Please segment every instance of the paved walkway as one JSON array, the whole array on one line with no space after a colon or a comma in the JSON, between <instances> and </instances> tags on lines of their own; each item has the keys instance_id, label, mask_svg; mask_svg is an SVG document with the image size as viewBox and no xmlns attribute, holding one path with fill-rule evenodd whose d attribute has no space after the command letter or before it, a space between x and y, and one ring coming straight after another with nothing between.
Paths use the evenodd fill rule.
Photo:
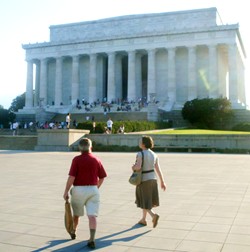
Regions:
<instances>
[{"instance_id":1,"label":"paved walkway","mask_svg":"<svg viewBox=\"0 0 250 252\"><path fill-rule=\"evenodd\" d=\"M237 155L178 153L163 153L159 154L161 164L168 187L166 192L160 192L161 205L157 210L160 217L158 226L154 230L150 219L148 227L139 227L135 224L140 219L141 211L134 206L134 187L127 182L130 172L130 167L135 158L135 153L95 153L102 159L109 176L104 183L101 189L102 203L98 220L97 241L97 251L120 252L139 252L164 251L193 252L197 251L206 252L250 252L250 155ZM90 251L86 246L86 242L89 237L87 218L83 217L80 222L77 239L72 241L64 229L64 202L62 197L69 167L72 159L77 153L69 152L65 153L47 152L0 151L0 251L6 252L39 251Z\"/></svg>"}]
</instances>

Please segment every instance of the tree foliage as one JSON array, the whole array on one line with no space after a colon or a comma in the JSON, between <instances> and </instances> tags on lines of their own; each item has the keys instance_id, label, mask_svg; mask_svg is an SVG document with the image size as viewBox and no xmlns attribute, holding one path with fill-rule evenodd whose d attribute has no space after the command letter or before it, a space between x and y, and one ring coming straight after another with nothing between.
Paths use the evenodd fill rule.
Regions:
<instances>
[{"instance_id":1,"label":"tree foliage","mask_svg":"<svg viewBox=\"0 0 250 252\"><path fill-rule=\"evenodd\" d=\"M182 115L184 119L189 121L192 125L199 128L216 129L223 129L227 123L233 116L233 112L231 108L231 104L229 100L225 98L215 98L217 99L209 98L203 99L196 99L186 102L182 110Z\"/></svg>"},{"instance_id":2,"label":"tree foliage","mask_svg":"<svg viewBox=\"0 0 250 252\"><path fill-rule=\"evenodd\" d=\"M1 127L8 128L9 126L9 124L11 121L12 123L15 118L15 114L6 109L4 109L1 105L0 107L0 123Z\"/></svg>"},{"instance_id":3,"label":"tree foliage","mask_svg":"<svg viewBox=\"0 0 250 252\"><path fill-rule=\"evenodd\" d=\"M22 94L18 96L14 99L13 100L9 109L9 111L13 112L17 112L18 110L23 108L25 105L25 93Z\"/></svg>"}]
</instances>

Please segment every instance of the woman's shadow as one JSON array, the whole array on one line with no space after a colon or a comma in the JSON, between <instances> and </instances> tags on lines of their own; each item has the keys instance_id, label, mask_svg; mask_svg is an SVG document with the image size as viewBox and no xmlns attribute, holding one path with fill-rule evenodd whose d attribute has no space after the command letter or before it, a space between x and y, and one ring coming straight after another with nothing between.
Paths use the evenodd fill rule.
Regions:
<instances>
[{"instance_id":1,"label":"woman's shadow","mask_svg":"<svg viewBox=\"0 0 250 252\"><path fill-rule=\"evenodd\" d=\"M132 235L121 238L115 238L115 236L131 231L137 229L141 228L142 226L138 224L137 224L129 228L122 231L118 232L102 237L99 238L94 241L96 241L97 249L106 247L110 246L115 242L128 242L137 238L151 231L152 230L145 231L135 235ZM36 252L43 251L49 249L52 251L61 252L68 252L87 251L91 250L91 249L87 247L87 240L85 245L83 242L79 242L75 244L72 244L63 248L53 250L52 248L63 243L65 243L70 241L72 240L64 239L62 240L53 240L49 242L47 246L31 251L32 252ZM114 239L109 239L112 238Z\"/></svg>"}]
</instances>

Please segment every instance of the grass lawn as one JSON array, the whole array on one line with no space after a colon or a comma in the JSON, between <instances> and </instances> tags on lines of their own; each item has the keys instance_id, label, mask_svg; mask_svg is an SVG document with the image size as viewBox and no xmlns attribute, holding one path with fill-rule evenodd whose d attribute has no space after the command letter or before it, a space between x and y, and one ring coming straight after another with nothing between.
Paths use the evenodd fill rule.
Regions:
<instances>
[{"instance_id":1,"label":"grass lawn","mask_svg":"<svg viewBox=\"0 0 250 252\"><path fill-rule=\"evenodd\" d=\"M193 129L166 129L168 130L153 131L149 133L152 134L209 134L216 135L214 134L221 135L219 134L228 135L243 135L241 134L249 135L250 133L250 132L232 131L215 130L211 130Z\"/></svg>"}]
</instances>

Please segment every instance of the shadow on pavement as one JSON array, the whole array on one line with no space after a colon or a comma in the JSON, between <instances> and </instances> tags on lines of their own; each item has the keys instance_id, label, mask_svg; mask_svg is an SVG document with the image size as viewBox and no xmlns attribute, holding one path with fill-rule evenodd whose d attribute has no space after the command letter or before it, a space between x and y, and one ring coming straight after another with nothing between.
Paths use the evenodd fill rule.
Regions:
<instances>
[{"instance_id":1,"label":"shadow on pavement","mask_svg":"<svg viewBox=\"0 0 250 252\"><path fill-rule=\"evenodd\" d=\"M108 235L107 236L101 237L95 240L96 244L96 249L104 248L110 246L115 242L128 242L137 238L151 231L152 230L145 231L141 233L120 238L115 238L115 236L143 227L140 225L136 224L130 228L125 230ZM69 252L86 251L90 251L91 249L87 247L87 241L79 242L75 244L70 244L72 245L62 248L53 250L52 247L56 246L63 243L72 240L67 240L63 239L65 240L58 240L50 241L48 245L42 248L35 250L31 251L33 252L37 252L42 251L47 249L51 249L52 251L61 252Z\"/></svg>"}]
</instances>

